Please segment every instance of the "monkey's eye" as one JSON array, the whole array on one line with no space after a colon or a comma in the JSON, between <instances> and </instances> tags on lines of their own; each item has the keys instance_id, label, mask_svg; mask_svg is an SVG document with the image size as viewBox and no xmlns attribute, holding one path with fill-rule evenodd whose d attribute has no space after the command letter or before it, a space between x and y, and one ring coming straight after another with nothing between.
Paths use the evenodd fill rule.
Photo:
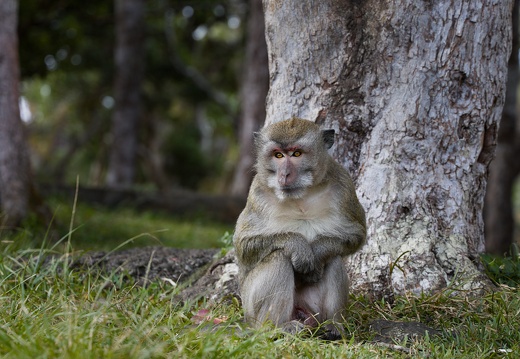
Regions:
<instances>
[{"instance_id":1,"label":"monkey's eye","mask_svg":"<svg viewBox=\"0 0 520 359\"><path fill-rule=\"evenodd\" d=\"M302 152L300 151L294 151L292 155L294 157L298 157L302 155Z\"/></svg>"},{"instance_id":2,"label":"monkey's eye","mask_svg":"<svg viewBox=\"0 0 520 359\"><path fill-rule=\"evenodd\" d=\"M280 152L276 152L275 151L274 156L279 159L284 157L284 155Z\"/></svg>"}]
</instances>

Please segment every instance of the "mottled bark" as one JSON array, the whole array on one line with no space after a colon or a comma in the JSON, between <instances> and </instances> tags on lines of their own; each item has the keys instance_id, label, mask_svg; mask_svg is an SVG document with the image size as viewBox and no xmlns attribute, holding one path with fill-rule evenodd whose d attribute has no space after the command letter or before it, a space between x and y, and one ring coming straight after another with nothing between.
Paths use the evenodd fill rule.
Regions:
<instances>
[{"instance_id":1,"label":"mottled bark","mask_svg":"<svg viewBox=\"0 0 520 359\"><path fill-rule=\"evenodd\" d=\"M484 211L486 248L486 252L498 255L503 255L508 252L513 241L514 233L514 222L512 196L514 181L520 170L520 126L517 114L517 104L519 71L518 66L519 36L519 0L515 0L513 10L513 24L512 49L508 65L508 76L506 94L506 100L500 123L498 135L498 141L495 158L490 164Z\"/></svg>"},{"instance_id":2,"label":"mottled bark","mask_svg":"<svg viewBox=\"0 0 520 359\"><path fill-rule=\"evenodd\" d=\"M144 22L145 0L115 0L116 43L115 48L115 84L114 88L115 106L112 121L112 142L106 183L110 186L127 186L133 184L135 178L136 159L138 143L138 126L143 113L142 94L141 90L144 74Z\"/></svg>"},{"instance_id":3,"label":"mottled bark","mask_svg":"<svg viewBox=\"0 0 520 359\"><path fill-rule=\"evenodd\" d=\"M246 53L244 65L245 69L242 81L241 90L241 112L239 120L239 142L240 148L238 161L231 187L231 194L239 196L246 196L253 177L254 151L252 137L254 132L260 129L265 119L265 103L269 85L269 78L267 54L267 48L265 38L265 32L264 17L262 7L262 0L249 0L250 10L248 24L248 31L246 47Z\"/></svg>"},{"instance_id":4,"label":"mottled bark","mask_svg":"<svg viewBox=\"0 0 520 359\"><path fill-rule=\"evenodd\" d=\"M348 263L353 289L378 297L406 292L430 292L451 286L472 291L489 283L479 267L479 255L484 249L482 209L486 184L487 169L494 152L498 124L504 103L507 66L511 43L511 1L457 0L431 2L408 0L386 1L371 0L363 1L325 0L318 2L264 0L270 75L270 90L267 102L267 124L294 116L309 119L337 131L337 142L332 155L351 172L356 182L359 198L367 213L368 241L362 250L350 258Z\"/></svg>"},{"instance_id":5,"label":"mottled bark","mask_svg":"<svg viewBox=\"0 0 520 359\"><path fill-rule=\"evenodd\" d=\"M20 74L18 54L17 22L18 10L18 2L14 0L1 0L0 5L0 143L0 224L7 227L17 226L27 214L29 205L29 163L26 139L24 128L20 118L19 105L19 90Z\"/></svg>"}]
</instances>

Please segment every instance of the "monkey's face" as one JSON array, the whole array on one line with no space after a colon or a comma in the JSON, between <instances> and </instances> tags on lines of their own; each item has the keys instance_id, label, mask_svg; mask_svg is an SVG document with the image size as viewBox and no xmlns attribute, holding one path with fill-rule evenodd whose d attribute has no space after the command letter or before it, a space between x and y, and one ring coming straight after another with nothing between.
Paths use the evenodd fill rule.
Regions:
<instances>
[{"instance_id":1,"label":"monkey's face","mask_svg":"<svg viewBox=\"0 0 520 359\"><path fill-rule=\"evenodd\" d=\"M310 188L320 183L324 178L327 171L328 155L327 150L333 143L334 130L321 131L317 125L310 121L296 118L292 119L271 124L255 135L255 142L258 157L256 167L258 180L271 189L280 200L302 198Z\"/></svg>"},{"instance_id":2,"label":"monkey's face","mask_svg":"<svg viewBox=\"0 0 520 359\"><path fill-rule=\"evenodd\" d=\"M267 162L268 175L267 182L268 186L274 190L276 195L279 199L294 198L301 198L305 193L307 188L313 185L314 179L312 168L308 166L311 154L300 146L283 147L275 145L268 151L269 158Z\"/></svg>"}]
</instances>

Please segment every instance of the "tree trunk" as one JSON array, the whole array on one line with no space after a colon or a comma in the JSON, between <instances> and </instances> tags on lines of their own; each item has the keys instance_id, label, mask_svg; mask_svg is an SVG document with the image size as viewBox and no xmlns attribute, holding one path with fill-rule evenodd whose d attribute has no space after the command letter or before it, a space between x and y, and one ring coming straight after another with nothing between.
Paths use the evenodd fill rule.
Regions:
<instances>
[{"instance_id":1,"label":"tree trunk","mask_svg":"<svg viewBox=\"0 0 520 359\"><path fill-rule=\"evenodd\" d=\"M20 74L18 54L17 22L18 10L18 2L14 0L1 0L0 6L0 145L0 224L7 227L17 226L28 213L30 190L29 182L29 161L25 130L20 118L19 105L19 90Z\"/></svg>"},{"instance_id":2,"label":"tree trunk","mask_svg":"<svg viewBox=\"0 0 520 359\"><path fill-rule=\"evenodd\" d=\"M253 177L254 151L253 144L253 132L260 129L265 119L265 103L269 85L269 78L267 54L267 48L265 38L265 34L264 17L262 7L262 0L249 0L250 10L248 24L248 31L246 47L245 68L241 89L241 112L239 120L239 144L240 146L238 162L231 187L231 194L238 196L246 196Z\"/></svg>"},{"instance_id":3,"label":"tree trunk","mask_svg":"<svg viewBox=\"0 0 520 359\"><path fill-rule=\"evenodd\" d=\"M519 12L519 0L515 0L513 10L513 34L512 49L508 65L508 76L506 94L506 99L498 134L498 141L495 158L490 164L488 184L485 199L484 215L485 225L486 251L496 255L503 255L508 252L513 241L514 233L514 220L512 200L514 181L520 170L520 163L518 159L520 155L520 126L518 126L517 103L519 72L518 66L519 36L519 26L518 22Z\"/></svg>"},{"instance_id":4,"label":"tree trunk","mask_svg":"<svg viewBox=\"0 0 520 359\"><path fill-rule=\"evenodd\" d=\"M112 186L128 186L134 183L137 150L138 144L138 125L142 116L143 108L141 90L144 73L144 22L145 0L115 0L116 33L115 58L115 107L112 122L112 143L107 176L107 185Z\"/></svg>"},{"instance_id":5,"label":"tree trunk","mask_svg":"<svg viewBox=\"0 0 520 359\"><path fill-rule=\"evenodd\" d=\"M511 1L455 0L420 2L414 0L374 1L323 0L318 3L295 0L281 1L265 0L264 4L269 58L270 80L266 122L271 123L295 116L313 120L327 128L334 128L338 134L333 152L334 157L349 170L357 184L357 192L367 214L368 240L362 250L350 257L348 263L353 290L379 297L406 292L430 292L451 286L463 290L475 290L490 283L480 269L479 255L484 249L482 210L488 165L493 155L499 121L504 103L507 66L511 43Z\"/></svg>"}]
</instances>

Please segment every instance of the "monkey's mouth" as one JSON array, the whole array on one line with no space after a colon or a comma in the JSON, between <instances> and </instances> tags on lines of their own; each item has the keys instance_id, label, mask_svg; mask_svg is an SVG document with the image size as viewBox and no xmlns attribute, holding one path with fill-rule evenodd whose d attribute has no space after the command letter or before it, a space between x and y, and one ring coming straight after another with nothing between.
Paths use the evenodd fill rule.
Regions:
<instances>
[{"instance_id":1,"label":"monkey's mouth","mask_svg":"<svg viewBox=\"0 0 520 359\"><path fill-rule=\"evenodd\" d=\"M306 188L302 187L282 187L280 188L279 189L279 193L283 196L279 196L279 197L288 198L297 198L301 197L304 193Z\"/></svg>"},{"instance_id":2,"label":"monkey's mouth","mask_svg":"<svg viewBox=\"0 0 520 359\"><path fill-rule=\"evenodd\" d=\"M280 189L285 193L290 193L299 191L303 188L297 187L281 187Z\"/></svg>"}]
</instances>

